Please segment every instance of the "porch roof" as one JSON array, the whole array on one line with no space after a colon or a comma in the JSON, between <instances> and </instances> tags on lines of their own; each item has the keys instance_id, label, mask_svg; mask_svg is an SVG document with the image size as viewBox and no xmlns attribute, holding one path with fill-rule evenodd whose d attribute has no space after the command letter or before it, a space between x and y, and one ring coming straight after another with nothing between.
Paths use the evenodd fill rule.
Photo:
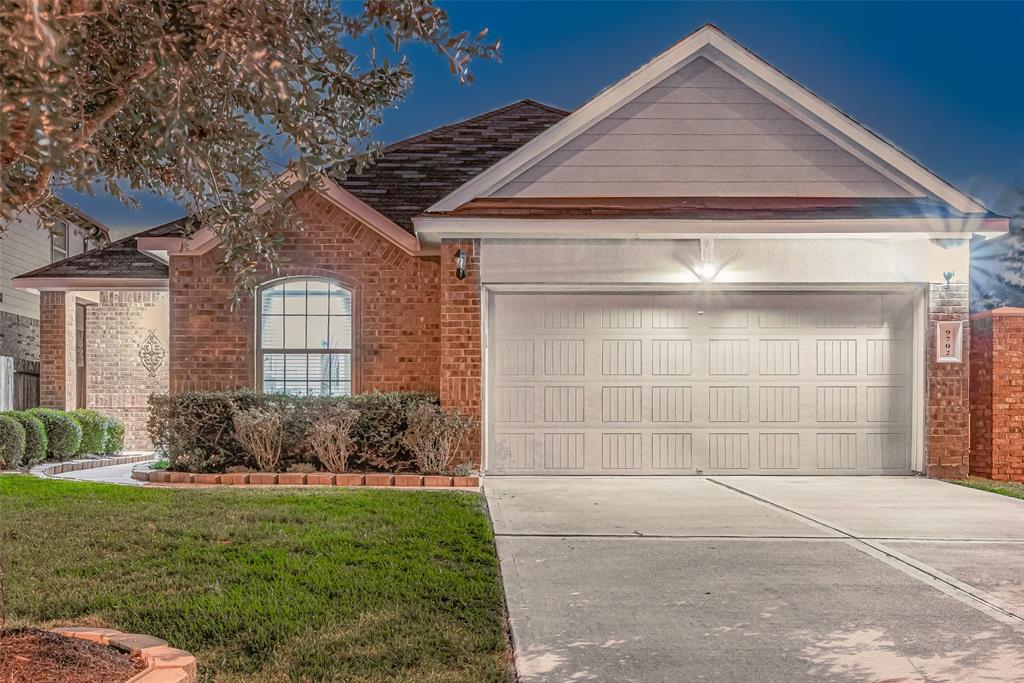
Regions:
<instances>
[{"instance_id":1,"label":"porch roof","mask_svg":"<svg viewBox=\"0 0 1024 683\"><path fill-rule=\"evenodd\" d=\"M180 231L180 220L152 228L113 242L104 247L73 256L13 278L12 282L15 288L22 289L69 291L78 290L143 289L167 289L169 272L167 263L157 257L138 250L137 239L141 237L153 237L175 234Z\"/></svg>"}]
</instances>

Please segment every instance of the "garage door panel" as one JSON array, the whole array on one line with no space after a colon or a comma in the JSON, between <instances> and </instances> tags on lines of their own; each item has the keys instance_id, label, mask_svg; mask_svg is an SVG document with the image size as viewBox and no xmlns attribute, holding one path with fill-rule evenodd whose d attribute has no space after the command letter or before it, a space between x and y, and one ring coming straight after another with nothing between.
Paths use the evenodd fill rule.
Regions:
<instances>
[{"instance_id":1,"label":"garage door panel","mask_svg":"<svg viewBox=\"0 0 1024 683\"><path fill-rule=\"evenodd\" d=\"M801 461L800 440L800 434L792 432L760 432L759 437L758 449L759 457L759 467L763 470L772 471L799 470Z\"/></svg>"},{"instance_id":2,"label":"garage door panel","mask_svg":"<svg viewBox=\"0 0 1024 683\"><path fill-rule=\"evenodd\" d=\"M913 388L912 299L909 294L832 295L781 293L711 295L691 294L498 294L493 301L489 363L489 472L586 474L785 473L839 474L908 472L911 465Z\"/></svg>"}]
</instances>

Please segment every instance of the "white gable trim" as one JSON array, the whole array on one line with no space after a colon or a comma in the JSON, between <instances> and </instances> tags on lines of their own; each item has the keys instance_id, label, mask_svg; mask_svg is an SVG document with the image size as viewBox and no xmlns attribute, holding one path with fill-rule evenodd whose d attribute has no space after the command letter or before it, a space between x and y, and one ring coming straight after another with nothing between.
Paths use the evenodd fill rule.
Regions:
<instances>
[{"instance_id":1,"label":"white gable trim","mask_svg":"<svg viewBox=\"0 0 1024 683\"><path fill-rule=\"evenodd\" d=\"M323 176L322 182L313 182L313 188L333 204L351 216L373 229L384 238L408 254L415 256L424 255L418 239L351 193L343 188L330 178Z\"/></svg>"},{"instance_id":2,"label":"white gable trim","mask_svg":"<svg viewBox=\"0 0 1024 683\"><path fill-rule=\"evenodd\" d=\"M938 238L967 238L977 233L1004 233L1008 228L1008 219L997 217L915 218L761 219L596 218L525 218L438 216L422 215L414 219L418 236L425 245L439 244L442 239L482 238L487 239L689 239L720 236L778 239L788 239L798 236L840 238L845 236L883 238L922 236Z\"/></svg>"},{"instance_id":3,"label":"white gable trim","mask_svg":"<svg viewBox=\"0 0 1024 683\"><path fill-rule=\"evenodd\" d=\"M901 174L962 213L987 212L986 207L940 178L905 153L852 119L746 49L711 24L704 26L597 96L564 119L430 207L429 212L445 212L452 211L474 199L488 195L646 89L707 47L714 48L765 84L806 111L794 111L792 106L783 108L811 125L807 112L848 139L832 139L855 154L851 147L860 146L867 154L856 154L866 163L871 154L898 173L884 172L877 163L872 166L894 180ZM781 106L779 99L763 92L765 87L740 79ZM712 54L706 56L721 67L721 60ZM735 69L729 69L730 74L740 78ZM820 133L824 127L812 125Z\"/></svg>"}]
</instances>

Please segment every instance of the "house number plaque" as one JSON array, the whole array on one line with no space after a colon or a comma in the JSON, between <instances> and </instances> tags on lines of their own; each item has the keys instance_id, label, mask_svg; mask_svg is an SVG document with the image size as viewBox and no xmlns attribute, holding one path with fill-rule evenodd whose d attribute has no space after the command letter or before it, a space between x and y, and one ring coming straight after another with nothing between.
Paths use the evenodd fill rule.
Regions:
<instances>
[{"instance_id":1,"label":"house number plaque","mask_svg":"<svg viewBox=\"0 0 1024 683\"><path fill-rule=\"evenodd\" d=\"M943 321L937 323L937 362L944 363L962 363L963 328L961 321Z\"/></svg>"}]
</instances>

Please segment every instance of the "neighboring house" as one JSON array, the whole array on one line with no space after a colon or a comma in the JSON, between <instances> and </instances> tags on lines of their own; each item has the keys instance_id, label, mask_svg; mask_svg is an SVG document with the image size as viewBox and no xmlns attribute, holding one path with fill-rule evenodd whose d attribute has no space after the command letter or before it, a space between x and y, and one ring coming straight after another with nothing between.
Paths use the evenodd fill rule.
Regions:
<instances>
[{"instance_id":1,"label":"neighboring house","mask_svg":"<svg viewBox=\"0 0 1024 683\"><path fill-rule=\"evenodd\" d=\"M79 255L108 239L109 229L83 213L62 204L61 213L70 219L60 221L51 233L40 225L40 211L47 211L46 206L35 212L26 212L6 225L0 236L0 357L13 359L0 366L0 373L13 373L13 406L18 409L36 406L39 401L39 341L40 317L39 294L13 287L11 280L16 275ZM5 409L11 396L0 396L0 409ZM82 309L76 307L77 315L84 316ZM8 380L1 378L0 385L6 385Z\"/></svg>"},{"instance_id":2,"label":"neighboring house","mask_svg":"<svg viewBox=\"0 0 1024 683\"><path fill-rule=\"evenodd\" d=\"M240 307L230 306L231 283L217 271L218 240L205 229L185 240L171 223L91 254L17 278L17 287L43 289L43 347L64 358L44 371L43 402L63 406L70 398L72 317L66 315L74 291L100 289L100 304L88 313L120 331L119 344L89 345L88 403L129 412L133 439L141 443L145 393L155 385L174 391L236 387L330 394L422 388L481 420L465 456L488 473L605 474L966 474L969 453L967 344L969 245L972 234L1006 232L1007 222L710 26L705 26L570 114L527 100L390 145L380 162L358 177L330 180L293 196L307 229L286 235L283 268ZM153 327L136 321L156 311L163 316ZM940 321L949 343L937 348Z\"/></svg>"}]
</instances>

